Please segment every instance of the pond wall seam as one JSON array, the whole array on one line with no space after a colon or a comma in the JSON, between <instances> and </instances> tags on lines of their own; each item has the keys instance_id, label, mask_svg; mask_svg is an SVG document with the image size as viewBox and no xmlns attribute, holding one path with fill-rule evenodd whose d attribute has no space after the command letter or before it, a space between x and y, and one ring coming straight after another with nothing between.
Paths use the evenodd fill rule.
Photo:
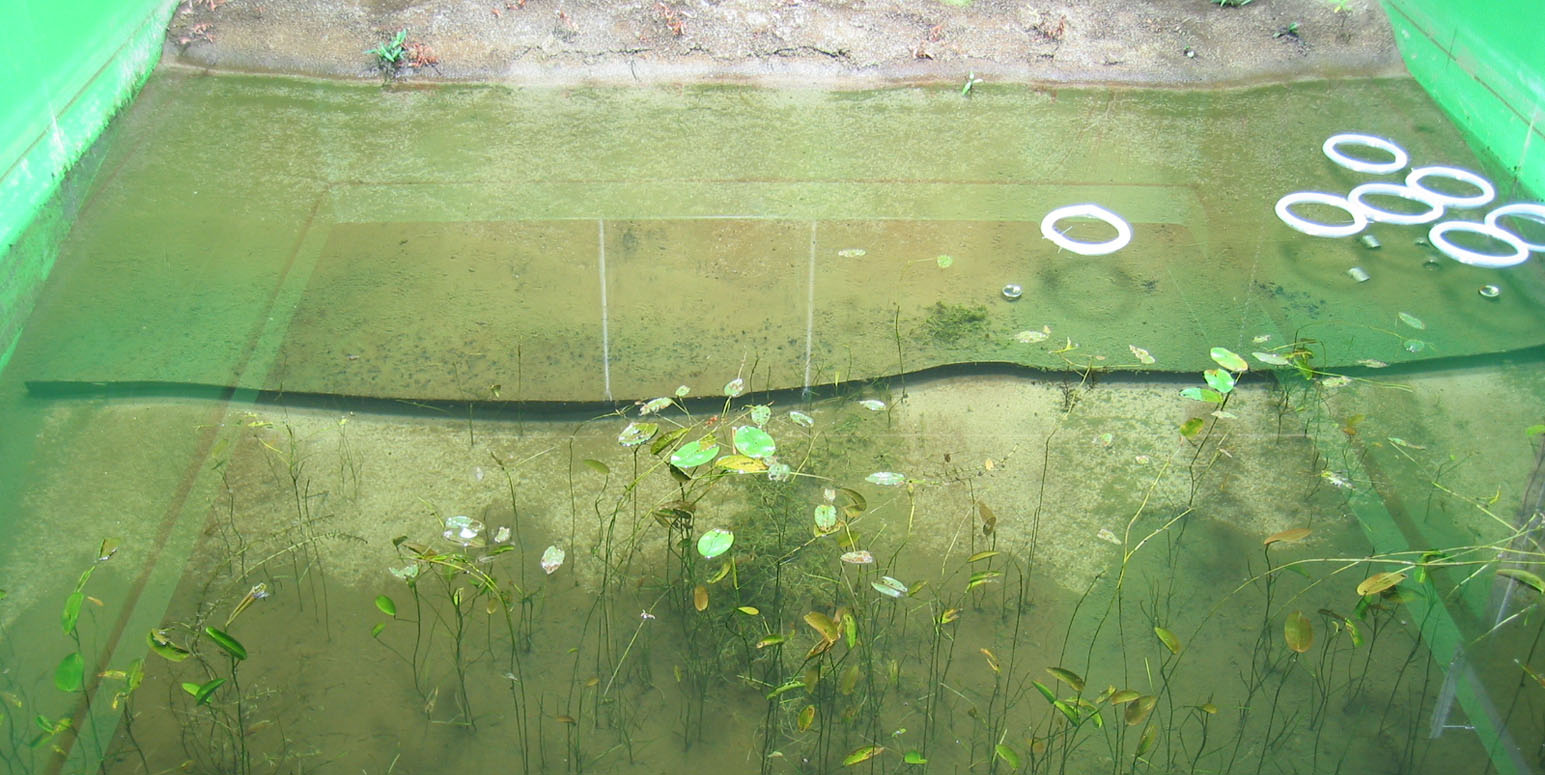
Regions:
<instances>
[{"instance_id":1,"label":"pond wall seam","mask_svg":"<svg viewBox=\"0 0 1545 775\"><path fill-rule=\"evenodd\" d=\"M19 72L0 87L0 213L0 371L5 367L73 220L74 201L60 201L61 194L86 192L88 184L61 189L68 171L80 161L119 110L130 102L159 60L166 26L177 4L175 0L117 0L98 12L83 17L69 4L22 4L8 14L20 48L11 54Z\"/></svg>"}]
</instances>

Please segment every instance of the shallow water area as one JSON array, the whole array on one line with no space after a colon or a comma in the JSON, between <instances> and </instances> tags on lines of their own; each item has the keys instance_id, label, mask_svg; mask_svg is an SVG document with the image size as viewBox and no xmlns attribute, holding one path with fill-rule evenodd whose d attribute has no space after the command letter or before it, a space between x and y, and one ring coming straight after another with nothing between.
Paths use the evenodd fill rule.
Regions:
<instances>
[{"instance_id":1,"label":"shallow water area","mask_svg":"<svg viewBox=\"0 0 1545 775\"><path fill-rule=\"evenodd\" d=\"M1210 91L991 87L836 93L733 88L519 89L490 86L371 87L169 71L159 73L96 150L101 169L1 386L0 498L4 498L5 756L8 771L387 772L470 769L534 772L762 771L1361 772L1521 771L1541 743L1537 598L1528 575L1492 578L1498 563L1533 574L1528 531L1540 507L1541 276L1537 257L1511 270L1467 267L1435 253L1415 227L1375 224L1379 247L1295 233L1272 214L1278 197L1304 188L1343 193L1372 178L1334 166L1319 147L1348 126L1398 140L1416 161L1484 168L1412 81L1350 80ZM1096 202L1132 223L1132 244L1106 257L1061 252L1040 234L1043 215L1076 202ZM1068 219L1070 239L1106 240L1109 226ZM712 529L734 535L723 555L699 542Z\"/></svg>"}]
</instances>

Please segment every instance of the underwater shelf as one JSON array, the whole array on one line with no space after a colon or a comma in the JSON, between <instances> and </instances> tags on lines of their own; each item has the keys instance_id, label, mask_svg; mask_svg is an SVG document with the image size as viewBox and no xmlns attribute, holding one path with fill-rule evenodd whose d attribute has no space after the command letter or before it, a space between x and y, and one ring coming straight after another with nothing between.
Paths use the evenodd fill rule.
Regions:
<instances>
[{"instance_id":1,"label":"underwater shelf","mask_svg":"<svg viewBox=\"0 0 1545 775\"><path fill-rule=\"evenodd\" d=\"M1205 370L1211 346L1279 355L1306 348L1318 368L1342 369L1515 351L1545 344L1545 283L1535 261L1505 271L1459 265L1420 243L1424 228L1374 224L1381 247L1297 234L1274 217L1271 204L1291 189L1345 190L1369 177L1336 167L1320 152L1326 126L1353 127L1400 140L1416 163L1478 164L1453 127L1422 120L1436 111L1413 80L1395 78L1202 91L993 88L964 100L955 89L904 89L863 93L763 92L739 88L542 90L454 85L404 91L257 77L200 78L161 72L113 134L101 190L84 209L17 354L18 375L35 382L174 382L272 391L456 402L490 400L603 402L671 394L683 382L701 395L738 376L759 390L809 389L959 363L999 362L1052 370ZM1046 212L1072 202L1098 202L1132 223L1132 244L1108 256L1061 252L1039 232ZM1108 225L1065 220L1074 239L1105 240ZM1227 116L1247 116L1258 126L1237 137ZM1483 284L1501 287L1498 299L1478 295Z\"/></svg>"}]
</instances>

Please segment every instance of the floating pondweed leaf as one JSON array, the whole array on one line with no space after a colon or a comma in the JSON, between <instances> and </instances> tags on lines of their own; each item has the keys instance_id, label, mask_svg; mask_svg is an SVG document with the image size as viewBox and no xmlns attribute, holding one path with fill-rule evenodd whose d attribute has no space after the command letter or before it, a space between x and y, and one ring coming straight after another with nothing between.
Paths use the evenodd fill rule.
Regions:
<instances>
[{"instance_id":1,"label":"floating pondweed leaf","mask_svg":"<svg viewBox=\"0 0 1545 775\"><path fill-rule=\"evenodd\" d=\"M1265 364L1276 366L1288 366L1292 364L1288 359L1280 355L1274 353L1257 351L1252 353L1252 357Z\"/></svg>"},{"instance_id":2,"label":"floating pondweed leaf","mask_svg":"<svg viewBox=\"0 0 1545 775\"><path fill-rule=\"evenodd\" d=\"M972 573L965 588L968 591L977 587L994 581L1001 577L1002 573L998 571L988 570Z\"/></svg>"},{"instance_id":3,"label":"floating pondweed leaf","mask_svg":"<svg viewBox=\"0 0 1545 775\"><path fill-rule=\"evenodd\" d=\"M1312 530L1306 527L1299 527L1280 531L1269 536L1263 541L1263 545L1268 546L1280 542L1295 542L1301 540L1311 534Z\"/></svg>"},{"instance_id":4,"label":"floating pondweed leaf","mask_svg":"<svg viewBox=\"0 0 1545 775\"><path fill-rule=\"evenodd\" d=\"M1151 695L1141 695L1129 704L1124 711L1124 721L1129 726L1134 726L1146 719L1156 704L1158 697Z\"/></svg>"},{"instance_id":5,"label":"floating pondweed leaf","mask_svg":"<svg viewBox=\"0 0 1545 775\"><path fill-rule=\"evenodd\" d=\"M869 760L881 754L885 749L883 746L872 745L860 747L856 749L845 757L843 761L843 766L852 766Z\"/></svg>"},{"instance_id":6,"label":"floating pondweed leaf","mask_svg":"<svg viewBox=\"0 0 1545 775\"><path fill-rule=\"evenodd\" d=\"M827 615L818 611L810 611L804 615L804 621L821 636L823 640L835 642L841 637L841 632L837 624Z\"/></svg>"},{"instance_id":7,"label":"floating pondweed leaf","mask_svg":"<svg viewBox=\"0 0 1545 775\"><path fill-rule=\"evenodd\" d=\"M1238 415L1235 414L1226 410L1216 410L1210 413L1210 416L1222 419L1238 419Z\"/></svg>"},{"instance_id":8,"label":"floating pondweed leaf","mask_svg":"<svg viewBox=\"0 0 1545 775\"><path fill-rule=\"evenodd\" d=\"M893 598L900 598L904 597L909 593L906 584L890 576L883 576L879 579L871 582L872 586L883 595Z\"/></svg>"},{"instance_id":9,"label":"floating pondweed leaf","mask_svg":"<svg viewBox=\"0 0 1545 775\"><path fill-rule=\"evenodd\" d=\"M394 601L389 597L385 595L378 595L375 599L375 605L381 612L389 616L395 617L397 612Z\"/></svg>"},{"instance_id":10,"label":"floating pondweed leaf","mask_svg":"<svg viewBox=\"0 0 1545 775\"><path fill-rule=\"evenodd\" d=\"M1413 315L1402 311L1396 314L1401 323L1418 330L1423 330L1427 327L1424 322Z\"/></svg>"},{"instance_id":11,"label":"floating pondweed leaf","mask_svg":"<svg viewBox=\"0 0 1545 775\"><path fill-rule=\"evenodd\" d=\"M723 388L723 395L733 398L742 395L745 391L745 382L743 378L738 377L725 384Z\"/></svg>"},{"instance_id":12,"label":"floating pondweed leaf","mask_svg":"<svg viewBox=\"0 0 1545 775\"><path fill-rule=\"evenodd\" d=\"M793 477L792 467L785 463L779 462L770 458L767 467L767 476L770 481L779 482L783 482L790 481Z\"/></svg>"},{"instance_id":13,"label":"floating pondweed leaf","mask_svg":"<svg viewBox=\"0 0 1545 775\"><path fill-rule=\"evenodd\" d=\"M994 746L995 754L1005 762L1009 766L1011 770L1019 770L1021 766L1021 760L1015 751L1007 745L1003 743L999 743Z\"/></svg>"},{"instance_id":14,"label":"floating pondweed leaf","mask_svg":"<svg viewBox=\"0 0 1545 775\"><path fill-rule=\"evenodd\" d=\"M1170 631L1163 627L1155 626L1154 631L1156 635L1163 645L1174 655L1179 655L1182 649L1181 641Z\"/></svg>"},{"instance_id":15,"label":"floating pondweed leaf","mask_svg":"<svg viewBox=\"0 0 1545 775\"><path fill-rule=\"evenodd\" d=\"M842 562L859 565L874 563L874 558L870 552L866 550L854 550L843 553L840 558Z\"/></svg>"},{"instance_id":16,"label":"floating pondweed leaf","mask_svg":"<svg viewBox=\"0 0 1545 775\"><path fill-rule=\"evenodd\" d=\"M1251 340L1253 344L1262 344L1272 340L1272 334L1261 334L1254 336Z\"/></svg>"},{"instance_id":17,"label":"floating pondweed leaf","mask_svg":"<svg viewBox=\"0 0 1545 775\"><path fill-rule=\"evenodd\" d=\"M870 474L865 479L869 482L877 485L886 486L898 486L905 483L906 479L905 475L897 472L882 471Z\"/></svg>"},{"instance_id":18,"label":"floating pondweed leaf","mask_svg":"<svg viewBox=\"0 0 1545 775\"><path fill-rule=\"evenodd\" d=\"M1141 696L1139 692L1128 689L1124 689L1113 692L1109 698L1109 702L1114 705L1127 703L1137 699Z\"/></svg>"},{"instance_id":19,"label":"floating pondweed leaf","mask_svg":"<svg viewBox=\"0 0 1545 775\"><path fill-rule=\"evenodd\" d=\"M1495 576L1508 578L1523 584L1533 589L1538 593L1545 594L1545 581L1535 573L1519 568L1504 567L1496 569Z\"/></svg>"},{"instance_id":20,"label":"floating pondweed leaf","mask_svg":"<svg viewBox=\"0 0 1545 775\"><path fill-rule=\"evenodd\" d=\"M146 640L151 650L169 661L180 662L191 656L191 652L171 642L169 632L164 629L155 628L148 631Z\"/></svg>"},{"instance_id":21,"label":"floating pondweed leaf","mask_svg":"<svg viewBox=\"0 0 1545 775\"><path fill-rule=\"evenodd\" d=\"M1420 339L1406 339L1403 344L1404 349L1412 353L1417 353L1422 351L1426 348L1426 343Z\"/></svg>"},{"instance_id":22,"label":"floating pondweed leaf","mask_svg":"<svg viewBox=\"0 0 1545 775\"><path fill-rule=\"evenodd\" d=\"M675 396L679 398L687 396L690 392L690 388L686 385L680 385L674 392Z\"/></svg>"},{"instance_id":23,"label":"floating pondweed leaf","mask_svg":"<svg viewBox=\"0 0 1545 775\"><path fill-rule=\"evenodd\" d=\"M1220 369L1209 369L1204 372L1204 378L1210 387L1220 394L1226 394L1232 391L1236 383L1234 377L1227 371Z\"/></svg>"},{"instance_id":24,"label":"floating pondweed leaf","mask_svg":"<svg viewBox=\"0 0 1545 775\"><path fill-rule=\"evenodd\" d=\"M1359 359L1355 362L1366 367L1375 369L1388 367L1389 364L1383 361L1365 358L1363 359Z\"/></svg>"},{"instance_id":25,"label":"floating pondweed leaf","mask_svg":"<svg viewBox=\"0 0 1545 775\"><path fill-rule=\"evenodd\" d=\"M668 407L673 403L673 399L666 397L657 397L647 401L640 407L639 414L642 416L658 412Z\"/></svg>"},{"instance_id":26,"label":"floating pondweed leaf","mask_svg":"<svg viewBox=\"0 0 1545 775\"><path fill-rule=\"evenodd\" d=\"M715 461L715 467L739 473L759 473L769 470L768 464L762 460L741 454L727 455Z\"/></svg>"},{"instance_id":27,"label":"floating pondweed leaf","mask_svg":"<svg viewBox=\"0 0 1545 775\"><path fill-rule=\"evenodd\" d=\"M1084 679L1076 673L1061 667L1047 667L1046 671L1068 685L1076 692L1082 692L1085 685Z\"/></svg>"},{"instance_id":28,"label":"floating pondweed leaf","mask_svg":"<svg viewBox=\"0 0 1545 775\"><path fill-rule=\"evenodd\" d=\"M705 532L696 543L700 555L706 559L712 559L726 552L733 544L734 536L731 531L720 528L714 528Z\"/></svg>"},{"instance_id":29,"label":"floating pondweed leaf","mask_svg":"<svg viewBox=\"0 0 1545 775\"><path fill-rule=\"evenodd\" d=\"M1418 450L1426 450L1425 446L1411 443L1399 437L1388 437L1388 441L1393 445L1406 448Z\"/></svg>"},{"instance_id":30,"label":"floating pondweed leaf","mask_svg":"<svg viewBox=\"0 0 1545 775\"><path fill-rule=\"evenodd\" d=\"M501 544L509 540L511 534L509 526L502 526L495 532L494 541L497 544Z\"/></svg>"},{"instance_id":31,"label":"floating pondweed leaf","mask_svg":"<svg viewBox=\"0 0 1545 775\"><path fill-rule=\"evenodd\" d=\"M749 415L753 423L758 426L763 426L767 423L771 416L772 411L770 407L764 404L751 406Z\"/></svg>"},{"instance_id":32,"label":"floating pondweed leaf","mask_svg":"<svg viewBox=\"0 0 1545 775\"><path fill-rule=\"evenodd\" d=\"M913 750L905 753L903 759L904 763L915 765L924 765L929 761L921 752Z\"/></svg>"},{"instance_id":33,"label":"floating pondweed leaf","mask_svg":"<svg viewBox=\"0 0 1545 775\"><path fill-rule=\"evenodd\" d=\"M826 533L830 532L836 528L837 521L836 508L831 504L825 503L816 506L814 510L814 518L816 529L822 533Z\"/></svg>"},{"instance_id":34,"label":"floating pondweed leaf","mask_svg":"<svg viewBox=\"0 0 1545 775\"><path fill-rule=\"evenodd\" d=\"M543 553L540 560L540 566L546 574L550 575L562 566L566 557L565 551L555 545L550 545Z\"/></svg>"},{"instance_id":35,"label":"floating pondweed leaf","mask_svg":"<svg viewBox=\"0 0 1545 775\"><path fill-rule=\"evenodd\" d=\"M1215 403L1221 403L1223 400L1223 395L1215 390L1208 388L1189 387L1180 392L1181 396L1189 399L1206 402Z\"/></svg>"},{"instance_id":36,"label":"floating pondweed leaf","mask_svg":"<svg viewBox=\"0 0 1545 775\"><path fill-rule=\"evenodd\" d=\"M791 410L787 413L790 420L796 424L805 427L812 427L814 423L814 418L807 414L796 410Z\"/></svg>"},{"instance_id":37,"label":"floating pondweed leaf","mask_svg":"<svg viewBox=\"0 0 1545 775\"><path fill-rule=\"evenodd\" d=\"M445 539L464 547L482 546L484 542L482 536L484 529L483 523L464 515L456 515L445 519L445 529L442 534Z\"/></svg>"},{"instance_id":38,"label":"floating pondweed leaf","mask_svg":"<svg viewBox=\"0 0 1545 775\"><path fill-rule=\"evenodd\" d=\"M671 454L670 463L679 468L685 469L697 466L712 460L717 454L719 449L712 436L705 436L684 444Z\"/></svg>"},{"instance_id":39,"label":"floating pondweed leaf","mask_svg":"<svg viewBox=\"0 0 1545 775\"><path fill-rule=\"evenodd\" d=\"M886 402L875 399L865 399L857 402L862 407L875 412L886 410Z\"/></svg>"},{"instance_id":40,"label":"floating pondweed leaf","mask_svg":"<svg viewBox=\"0 0 1545 775\"><path fill-rule=\"evenodd\" d=\"M1320 382L1321 387L1325 389L1335 389L1346 386L1351 383L1351 379L1343 375L1335 375L1323 378Z\"/></svg>"},{"instance_id":41,"label":"floating pondweed leaf","mask_svg":"<svg viewBox=\"0 0 1545 775\"><path fill-rule=\"evenodd\" d=\"M388 568L389 572L394 576L410 584L414 582L421 569L419 565L412 564L401 568Z\"/></svg>"},{"instance_id":42,"label":"floating pondweed leaf","mask_svg":"<svg viewBox=\"0 0 1545 775\"><path fill-rule=\"evenodd\" d=\"M1144 729L1140 737L1138 744L1134 753L1134 758L1140 759L1148 753L1151 749L1156 740L1158 726L1154 725L1150 725Z\"/></svg>"},{"instance_id":43,"label":"floating pondweed leaf","mask_svg":"<svg viewBox=\"0 0 1545 775\"><path fill-rule=\"evenodd\" d=\"M1134 345L1129 345L1129 348L1136 359L1141 363L1145 365L1151 365L1156 362L1155 358L1145 349Z\"/></svg>"},{"instance_id":44,"label":"floating pondweed leaf","mask_svg":"<svg viewBox=\"0 0 1545 775\"><path fill-rule=\"evenodd\" d=\"M226 682L226 678L216 678L201 685L195 685L187 683L182 683L183 689L193 695L196 705L202 705L208 702L213 692ZM193 689L188 689L191 685Z\"/></svg>"},{"instance_id":45,"label":"floating pondweed leaf","mask_svg":"<svg viewBox=\"0 0 1545 775\"><path fill-rule=\"evenodd\" d=\"M1248 370L1248 363L1238 355L1224 347L1213 347L1210 351L1210 356L1219 366L1230 371L1241 372Z\"/></svg>"},{"instance_id":46,"label":"floating pondweed leaf","mask_svg":"<svg viewBox=\"0 0 1545 775\"><path fill-rule=\"evenodd\" d=\"M1101 528L1097 533L1097 538L1112 544L1119 546L1123 544L1122 539L1113 532L1107 528Z\"/></svg>"},{"instance_id":47,"label":"floating pondweed leaf","mask_svg":"<svg viewBox=\"0 0 1545 775\"><path fill-rule=\"evenodd\" d=\"M248 658L248 653L244 646L231 636L223 631L213 627L206 626L203 631L220 647L236 660L244 660Z\"/></svg>"},{"instance_id":48,"label":"floating pondweed leaf","mask_svg":"<svg viewBox=\"0 0 1545 775\"><path fill-rule=\"evenodd\" d=\"M611 472L610 468L603 462L599 460L586 458L588 459L581 460L583 464L604 476L609 476Z\"/></svg>"},{"instance_id":49,"label":"floating pondweed leaf","mask_svg":"<svg viewBox=\"0 0 1545 775\"><path fill-rule=\"evenodd\" d=\"M706 586L702 585L697 585L693 591L694 608L699 612L703 612L708 608L709 602L709 596Z\"/></svg>"},{"instance_id":50,"label":"floating pondweed leaf","mask_svg":"<svg viewBox=\"0 0 1545 775\"><path fill-rule=\"evenodd\" d=\"M864 248L848 248L837 251L837 256L844 258L856 258L865 256L867 252Z\"/></svg>"},{"instance_id":51,"label":"floating pondweed leaf","mask_svg":"<svg viewBox=\"0 0 1545 775\"><path fill-rule=\"evenodd\" d=\"M934 259L939 268L946 269L953 265L955 259L951 256L946 254L941 254Z\"/></svg>"},{"instance_id":52,"label":"floating pondweed leaf","mask_svg":"<svg viewBox=\"0 0 1545 775\"><path fill-rule=\"evenodd\" d=\"M1306 653L1312 645L1314 637L1312 622L1300 611L1294 611L1288 615L1284 627L1284 637L1289 648L1296 653Z\"/></svg>"},{"instance_id":53,"label":"floating pondweed leaf","mask_svg":"<svg viewBox=\"0 0 1545 775\"><path fill-rule=\"evenodd\" d=\"M801 732L807 731L813 724L816 718L817 708L813 705L806 705L799 713L797 717L797 730Z\"/></svg>"},{"instance_id":54,"label":"floating pondweed leaf","mask_svg":"<svg viewBox=\"0 0 1545 775\"><path fill-rule=\"evenodd\" d=\"M753 458L765 458L775 453L776 445L772 437L760 428L753 425L736 427L733 436L735 449L744 455Z\"/></svg>"},{"instance_id":55,"label":"floating pondweed leaf","mask_svg":"<svg viewBox=\"0 0 1545 775\"><path fill-rule=\"evenodd\" d=\"M966 561L968 564L991 558L998 555L1000 553L995 550L986 550L984 551L978 552L968 557Z\"/></svg>"},{"instance_id":56,"label":"floating pondweed leaf","mask_svg":"<svg viewBox=\"0 0 1545 775\"><path fill-rule=\"evenodd\" d=\"M759 609L753 606L739 606L735 609L739 612L749 616L756 616L760 615Z\"/></svg>"},{"instance_id":57,"label":"floating pondweed leaf","mask_svg":"<svg viewBox=\"0 0 1545 775\"><path fill-rule=\"evenodd\" d=\"M630 422L618 436L618 442L622 445L628 447L636 446L647 442L657 434L659 428L658 424L651 422Z\"/></svg>"},{"instance_id":58,"label":"floating pondweed leaf","mask_svg":"<svg viewBox=\"0 0 1545 775\"><path fill-rule=\"evenodd\" d=\"M658 455L665 449L686 435L691 429L691 427L683 426L658 435L650 445L650 453L653 455Z\"/></svg>"},{"instance_id":59,"label":"floating pondweed leaf","mask_svg":"<svg viewBox=\"0 0 1545 775\"><path fill-rule=\"evenodd\" d=\"M1405 572L1392 571L1376 573L1368 577L1358 584L1356 591L1358 595L1365 596L1377 594L1394 586L1407 578Z\"/></svg>"},{"instance_id":60,"label":"floating pondweed leaf","mask_svg":"<svg viewBox=\"0 0 1545 775\"><path fill-rule=\"evenodd\" d=\"M1033 344L1045 341L1049 336L1049 332L1042 330L1024 330L1015 334L1014 338L1017 342L1027 344Z\"/></svg>"},{"instance_id":61,"label":"floating pondweed leaf","mask_svg":"<svg viewBox=\"0 0 1545 775\"><path fill-rule=\"evenodd\" d=\"M1199 417L1192 417L1182 423L1179 429L1182 436L1188 439L1195 437L1201 431L1205 425L1205 420Z\"/></svg>"},{"instance_id":62,"label":"floating pondweed leaf","mask_svg":"<svg viewBox=\"0 0 1545 775\"><path fill-rule=\"evenodd\" d=\"M81 655L76 651L68 655L58 664L54 673L54 684L60 691L68 693L80 690L83 684L84 664Z\"/></svg>"},{"instance_id":63,"label":"floating pondweed leaf","mask_svg":"<svg viewBox=\"0 0 1545 775\"><path fill-rule=\"evenodd\" d=\"M1113 444L1113 433L1109 432L1104 432L1092 438L1092 442L1096 447L1107 448Z\"/></svg>"}]
</instances>

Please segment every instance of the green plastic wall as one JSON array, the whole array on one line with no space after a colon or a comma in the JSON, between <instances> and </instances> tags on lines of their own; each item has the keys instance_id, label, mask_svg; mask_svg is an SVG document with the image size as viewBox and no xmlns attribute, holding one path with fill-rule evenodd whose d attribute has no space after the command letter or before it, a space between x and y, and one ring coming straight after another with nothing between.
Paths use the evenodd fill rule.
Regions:
<instances>
[{"instance_id":1,"label":"green plastic wall","mask_svg":"<svg viewBox=\"0 0 1545 775\"><path fill-rule=\"evenodd\" d=\"M1494 165L1500 198L1516 200L1545 197L1545 84L1545 3L1513 0L1384 0L1397 44L1410 72Z\"/></svg>"},{"instance_id":2,"label":"green plastic wall","mask_svg":"<svg viewBox=\"0 0 1545 775\"><path fill-rule=\"evenodd\" d=\"M0 370L4 367L56 255L58 242L68 230L74 203L59 194L65 172L80 159L119 108L128 103L158 59L166 25L176 0L85 0L81 2L39 2L35 0L0 0L0 16L7 28L5 75L0 80L0 243Z\"/></svg>"}]
</instances>

